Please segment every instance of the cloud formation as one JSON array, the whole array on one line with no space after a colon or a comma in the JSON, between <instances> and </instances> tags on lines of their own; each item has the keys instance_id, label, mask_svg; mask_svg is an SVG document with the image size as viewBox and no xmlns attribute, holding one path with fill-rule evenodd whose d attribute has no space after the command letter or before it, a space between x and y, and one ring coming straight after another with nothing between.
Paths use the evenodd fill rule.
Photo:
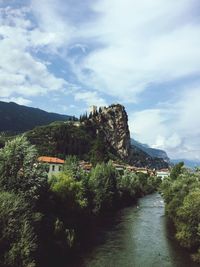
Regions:
<instances>
[{"instance_id":1,"label":"cloud formation","mask_svg":"<svg viewBox=\"0 0 200 267\"><path fill-rule=\"evenodd\" d=\"M64 79L56 77L55 75L48 70L48 62L43 61L40 57L34 56L34 52L37 51L39 44L33 41L39 37L34 39L33 37L38 30L27 16L30 12L30 8L13 9L9 7L0 9L1 16L0 23L0 48L2 56L0 58L0 67L1 71L0 80L0 89L1 97L13 97L14 95L30 97L36 95L43 95L50 91L58 90L62 90L69 84Z\"/></svg>"},{"instance_id":2,"label":"cloud formation","mask_svg":"<svg viewBox=\"0 0 200 267\"><path fill-rule=\"evenodd\" d=\"M107 106L107 104L105 100L101 97L100 97L98 93L94 91L87 91L83 92L79 92L75 93L75 101L85 101L88 107L93 106L91 105L95 105L99 107L102 106Z\"/></svg>"},{"instance_id":3,"label":"cloud formation","mask_svg":"<svg viewBox=\"0 0 200 267\"><path fill-rule=\"evenodd\" d=\"M195 158L199 157L200 120L198 116L199 112L200 90L199 82L200 56L199 50L200 42L199 0L89 0L85 1L77 0L39 0L17 1L15 6L12 1L7 0L6 4L0 1L0 47L1 51L0 64L0 98L7 101L12 100L24 104L34 104L34 97L41 96L46 97L55 92L57 99L71 98L70 106L81 106L81 110L93 104L100 105L118 101L129 107L129 119L132 133L138 140L149 144L155 147L166 149L172 157L179 157ZM162 98L162 102L149 97L150 92L156 92ZM62 102L60 106L66 105Z\"/></svg>"},{"instance_id":4,"label":"cloud formation","mask_svg":"<svg viewBox=\"0 0 200 267\"><path fill-rule=\"evenodd\" d=\"M189 76L199 72L200 62L200 53L198 53L200 42L200 27L198 17L194 14L193 9L198 1L184 0L175 1L171 0L134 0L111 0L109 1L103 0L95 2L94 7L95 11L101 14L97 20L90 23L88 28L84 32L85 38L95 39L99 40L99 45L98 49L92 51L82 59L81 64L78 61L77 69L79 69L78 76L83 82L102 92L102 91L115 97L117 93L119 99L125 102L135 102L139 94L151 85L155 85Z\"/></svg>"},{"instance_id":5,"label":"cloud formation","mask_svg":"<svg viewBox=\"0 0 200 267\"><path fill-rule=\"evenodd\" d=\"M200 121L199 117L200 111L200 105L198 104L200 100L200 87L196 88L191 88L180 93L179 98L173 102L163 103L163 105L156 109L148 109L131 114L130 119L130 128L133 137L144 143L148 143L150 146L167 150L170 157L173 158L183 158L199 160L200 162L200 144L199 140L200 136Z\"/></svg>"}]
</instances>

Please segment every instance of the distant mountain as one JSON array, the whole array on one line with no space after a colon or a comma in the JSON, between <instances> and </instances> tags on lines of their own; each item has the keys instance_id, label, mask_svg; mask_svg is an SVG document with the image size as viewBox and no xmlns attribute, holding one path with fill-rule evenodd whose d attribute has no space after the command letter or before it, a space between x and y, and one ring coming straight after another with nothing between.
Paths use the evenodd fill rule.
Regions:
<instances>
[{"instance_id":1,"label":"distant mountain","mask_svg":"<svg viewBox=\"0 0 200 267\"><path fill-rule=\"evenodd\" d=\"M166 152L162 150L158 149L152 148L145 144L143 144L133 139L131 139L131 145L136 147L146 153L153 158L158 158L162 159L167 162L168 162L169 164L170 160Z\"/></svg>"},{"instance_id":2,"label":"distant mountain","mask_svg":"<svg viewBox=\"0 0 200 267\"><path fill-rule=\"evenodd\" d=\"M171 163L176 164L180 162L184 162L185 166L191 168L200 167L200 161L195 160L181 159L171 159L171 161L170 159Z\"/></svg>"},{"instance_id":3,"label":"distant mountain","mask_svg":"<svg viewBox=\"0 0 200 267\"><path fill-rule=\"evenodd\" d=\"M32 129L36 126L45 125L55 121L63 121L68 120L73 118L72 116L56 114L57 113L50 113L37 108L34 108L16 104L17 103L11 102L9 103L0 101L0 132L4 131L15 132L23 132Z\"/></svg>"}]
</instances>

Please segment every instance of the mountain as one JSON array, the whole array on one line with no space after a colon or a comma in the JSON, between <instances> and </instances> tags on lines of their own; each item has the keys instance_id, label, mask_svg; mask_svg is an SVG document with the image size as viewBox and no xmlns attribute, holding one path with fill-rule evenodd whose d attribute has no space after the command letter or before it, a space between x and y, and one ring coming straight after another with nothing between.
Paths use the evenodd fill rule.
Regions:
<instances>
[{"instance_id":1,"label":"mountain","mask_svg":"<svg viewBox=\"0 0 200 267\"><path fill-rule=\"evenodd\" d=\"M103 161L110 159L122 161L139 167L146 167L159 169L168 167L168 163L161 158L151 156L136 146L131 145L130 133L128 125L128 117L124 107L119 104L115 104L108 107L100 107L98 111L95 106L89 116L85 115L81 117L80 122L62 123L62 122L45 126L37 127L30 131L26 134L31 143L36 145L40 154L43 155L56 156L64 158L68 155L76 155L80 158L94 162Z\"/></svg>"},{"instance_id":2,"label":"mountain","mask_svg":"<svg viewBox=\"0 0 200 267\"><path fill-rule=\"evenodd\" d=\"M45 126L37 127L25 134L32 144L36 145L40 154L60 157L64 158L68 155L76 155L81 158L87 160L92 160L95 164L95 162L113 159L127 160L129 156L130 142L130 136L127 121L127 115L124 108L120 105L112 105L97 112L91 113L89 117L85 116L81 116L80 122L59 123L55 123Z\"/></svg>"},{"instance_id":3,"label":"mountain","mask_svg":"<svg viewBox=\"0 0 200 267\"><path fill-rule=\"evenodd\" d=\"M37 126L42 125L48 124L54 121L63 121L67 120L72 119L72 116L56 114L57 113L50 113L37 108L34 108L16 104L17 103L11 102L9 103L0 101L0 132L4 131L15 132L23 132L32 129Z\"/></svg>"},{"instance_id":4,"label":"mountain","mask_svg":"<svg viewBox=\"0 0 200 267\"><path fill-rule=\"evenodd\" d=\"M143 144L131 138L131 145L136 147L143 151L153 158L160 158L169 163L170 161L170 160L166 152L163 150L152 148L145 144Z\"/></svg>"},{"instance_id":5,"label":"mountain","mask_svg":"<svg viewBox=\"0 0 200 267\"><path fill-rule=\"evenodd\" d=\"M181 159L171 159L170 162L174 164L176 164L180 162L184 162L184 165L187 167L191 168L200 167L200 161L196 160Z\"/></svg>"},{"instance_id":6,"label":"mountain","mask_svg":"<svg viewBox=\"0 0 200 267\"><path fill-rule=\"evenodd\" d=\"M103 136L104 140L108 145L111 149L115 155L117 155L120 159L125 161L132 165L139 167L143 167L154 168L159 169L168 167L168 163L163 158L150 155L145 151L140 148L133 145L131 141L129 128L128 123L128 117L125 109L122 105L118 104L114 104L108 107L101 107L98 112L95 106L91 117L89 120L95 125L98 132ZM164 150L162 154L164 154Z\"/></svg>"},{"instance_id":7,"label":"mountain","mask_svg":"<svg viewBox=\"0 0 200 267\"><path fill-rule=\"evenodd\" d=\"M131 147L130 140L130 134L128 124L128 117L124 107L122 105L118 104L114 104L107 107L101 107L98 112L94 106L94 111L92 111L88 120L92 123L96 129L97 134L102 136L105 142L109 144L115 154L116 154L122 159L127 160L129 157Z\"/></svg>"}]
</instances>

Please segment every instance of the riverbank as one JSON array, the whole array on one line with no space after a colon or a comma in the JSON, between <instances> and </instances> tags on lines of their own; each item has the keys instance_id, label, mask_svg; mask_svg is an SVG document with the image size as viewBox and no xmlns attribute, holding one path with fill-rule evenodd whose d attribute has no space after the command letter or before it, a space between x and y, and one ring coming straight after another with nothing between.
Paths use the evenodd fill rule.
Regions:
<instances>
[{"instance_id":1,"label":"riverbank","mask_svg":"<svg viewBox=\"0 0 200 267\"><path fill-rule=\"evenodd\" d=\"M127 170L122 173L118 172L111 161L98 163L88 172L83 171L79 166L79 162L77 158L73 156L67 158L62 171L48 178L47 173L47 166L37 162L38 155L35 147L31 145L24 136L20 136L10 142L1 150L0 179L0 214L2 245L0 252L0 265L6 267L49 266L47 267L65 266L73 256L77 257L80 251L88 241L88 233L93 225L93 217L95 222L104 218L109 214L115 212L124 205L131 203L143 195L148 194L156 190L160 184L161 180L157 177L149 176L142 173L134 173Z\"/></svg>"},{"instance_id":2,"label":"riverbank","mask_svg":"<svg viewBox=\"0 0 200 267\"><path fill-rule=\"evenodd\" d=\"M185 168L182 162L174 166L174 167L169 178L164 180L160 188L162 194L165 201L165 208L166 214L173 222L175 226L175 232L176 238L181 246L186 248L190 251L192 259L200 264L200 214L199 210L200 204L200 172L198 168L194 171L189 170Z\"/></svg>"},{"instance_id":3,"label":"riverbank","mask_svg":"<svg viewBox=\"0 0 200 267\"><path fill-rule=\"evenodd\" d=\"M71 263L70 267L122 267L120 266L129 267L162 267L197 267L198 265L192 262L188 252L180 247L174 238L174 234L173 229L164 214L164 205L163 200L157 192L139 199L136 205L120 210L114 217L107 220L108 224L97 230L96 244L91 248L81 254L75 262Z\"/></svg>"}]
</instances>

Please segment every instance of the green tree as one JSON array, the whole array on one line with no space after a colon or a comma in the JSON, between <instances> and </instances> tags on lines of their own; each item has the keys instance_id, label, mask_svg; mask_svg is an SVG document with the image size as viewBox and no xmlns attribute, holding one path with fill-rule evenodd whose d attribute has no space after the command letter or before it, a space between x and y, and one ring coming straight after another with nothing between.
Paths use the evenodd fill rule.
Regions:
<instances>
[{"instance_id":1,"label":"green tree","mask_svg":"<svg viewBox=\"0 0 200 267\"><path fill-rule=\"evenodd\" d=\"M193 255L193 259L200 262L200 214L199 210L200 202L200 172L190 172L185 169L181 169L181 174L170 177L165 179L160 187L166 204L165 208L168 215L173 221L175 225L176 229L176 237L182 246L192 249L197 252ZM178 174L180 171L180 163L179 168Z\"/></svg>"},{"instance_id":2,"label":"green tree","mask_svg":"<svg viewBox=\"0 0 200 267\"><path fill-rule=\"evenodd\" d=\"M191 191L196 188L200 186L198 174L193 173L193 174L186 171L184 171L180 176L179 174L178 179L174 180L172 180L168 178L164 180L161 186L161 190L166 204L165 208L168 215L174 220L176 220L177 214L177 212L182 204L184 199L189 193Z\"/></svg>"},{"instance_id":3,"label":"green tree","mask_svg":"<svg viewBox=\"0 0 200 267\"><path fill-rule=\"evenodd\" d=\"M106 148L106 146L102 137L98 136L94 141L92 147L90 151L90 159L91 163L95 166L98 163L107 162L109 159L108 152L108 148Z\"/></svg>"},{"instance_id":4,"label":"green tree","mask_svg":"<svg viewBox=\"0 0 200 267\"><path fill-rule=\"evenodd\" d=\"M80 181L76 181L73 177L69 171L69 173L65 172L61 172L56 175L52 176L52 177L49 181L51 190L64 204L66 208L71 210L79 208L83 208L87 206L87 201L83 196L83 189L82 182Z\"/></svg>"},{"instance_id":5,"label":"green tree","mask_svg":"<svg viewBox=\"0 0 200 267\"><path fill-rule=\"evenodd\" d=\"M0 192L0 266L13 267L34 267L36 264L35 259L35 255L37 247L37 238L34 231L32 224L33 218L33 214L31 214L29 206L23 198L13 193L5 192Z\"/></svg>"},{"instance_id":6,"label":"green tree","mask_svg":"<svg viewBox=\"0 0 200 267\"><path fill-rule=\"evenodd\" d=\"M170 176L172 180L176 180L180 174L181 174L183 170L184 162L181 162L177 164L172 168L170 175Z\"/></svg>"},{"instance_id":7,"label":"green tree","mask_svg":"<svg viewBox=\"0 0 200 267\"><path fill-rule=\"evenodd\" d=\"M69 173L72 175L70 176L76 177L76 175L79 170L79 162L77 157L75 156L70 155L66 158L64 166L64 171L65 173Z\"/></svg>"},{"instance_id":8,"label":"green tree","mask_svg":"<svg viewBox=\"0 0 200 267\"><path fill-rule=\"evenodd\" d=\"M49 181L51 190L53 194L54 198L55 206L54 215L56 218L54 225L54 242L56 242L56 246L61 250L61 254L65 257L72 247L73 248L76 244L76 238L78 230L81 228L81 222L83 222L84 213L87 207L87 200L84 194L84 187L82 181L77 181L79 180L74 179L70 172L62 172L52 177Z\"/></svg>"},{"instance_id":9,"label":"green tree","mask_svg":"<svg viewBox=\"0 0 200 267\"><path fill-rule=\"evenodd\" d=\"M178 209L177 214L176 224L177 228L177 232L176 236L177 238L180 242L182 246L190 248L196 246L200 246L200 237L199 233L200 221L200 189L194 189L194 191L192 191L185 197L183 201L183 205Z\"/></svg>"},{"instance_id":10,"label":"green tree","mask_svg":"<svg viewBox=\"0 0 200 267\"><path fill-rule=\"evenodd\" d=\"M37 152L34 146L30 144L24 136L20 136L15 139L6 143L5 147L2 149L0 149L0 186L1 190L10 191L21 194L28 199L32 201L32 204L38 201L44 192L48 191L47 174L44 166L37 163Z\"/></svg>"},{"instance_id":11,"label":"green tree","mask_svg":"<svg viewBox=\"0 0 200 267\"><path fill-rule=\"evenodd\" d=\"M97 164L95 168L92 169L89 180L89 185L90 189L93 193L94 196L93 199L94 212L99 213L106 210L109 210L115 207L118 195L117 188L117 176L118 174L115 168L113 167L111 162L106 163Z\"/></svg>"},{"instance_id":12,"label":"green tree","mask_svg":"<svg viewBox=\"0 0 200 267\"><path fill-rule=\"evenodd\" d=\"M140 186L139 179L138 175L132 172L126 170L123 175L118 177L117 184L117 185L122 201L130 201L134 199L138 196L140 190Z\"/></svg>"}]
</instances>

